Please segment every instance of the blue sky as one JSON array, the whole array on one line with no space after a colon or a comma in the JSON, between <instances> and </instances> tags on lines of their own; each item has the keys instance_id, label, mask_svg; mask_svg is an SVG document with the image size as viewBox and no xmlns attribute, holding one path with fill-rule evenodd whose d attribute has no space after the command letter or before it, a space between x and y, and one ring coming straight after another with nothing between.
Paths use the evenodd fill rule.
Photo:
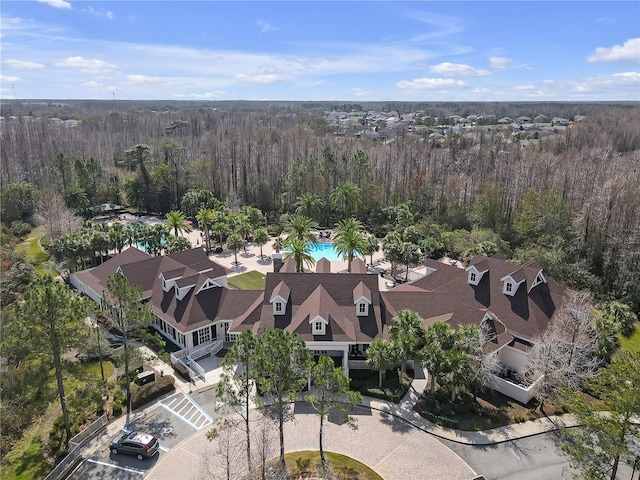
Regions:
<instances>
[{"instance_id":1,"label":"blue sky","mask_svg":"<svg viewBox=\"0 0 640 480\"><path fill-rule=\"evenodd\" d=\"M420 101L575 101L640 100L640 1L587 1L428 1L395 2L372 1L284 1L76 1L72 0L4 1L0 2L1 24L0 97L5 98L94 99L275 100Z\"/></svg>"}]
</instances>

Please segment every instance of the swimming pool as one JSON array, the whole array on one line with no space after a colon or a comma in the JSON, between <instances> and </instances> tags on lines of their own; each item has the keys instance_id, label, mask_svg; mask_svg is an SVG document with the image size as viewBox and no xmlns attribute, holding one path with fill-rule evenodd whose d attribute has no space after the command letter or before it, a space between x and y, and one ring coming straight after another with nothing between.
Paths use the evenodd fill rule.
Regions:
<instances>
[{"instance_id":1,"label":"swimming pool","mask_svg":"<svg viewBox=\"0 0 640 480\"><path fill-rule=\"evenodd\" d=\"M332 243L319 243L315 245L311 245L310 252L314 259L317 261L324 257L325 258L330 261L342 261L342 257L337 253L333 247Z\"/></svg>"}]
</instances>

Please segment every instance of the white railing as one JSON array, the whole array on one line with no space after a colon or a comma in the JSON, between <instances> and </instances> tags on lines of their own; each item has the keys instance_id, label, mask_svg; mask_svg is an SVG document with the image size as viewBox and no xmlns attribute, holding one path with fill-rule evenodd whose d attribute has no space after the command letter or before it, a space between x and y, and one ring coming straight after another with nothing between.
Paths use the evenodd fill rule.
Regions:
<instances>
[{"instance_id":1,"label":"white railing","mask_svg":"<svg viewBox=\"0 0 640 480\"><path fill-rule=\"evenodd\" d=\"M365 369L369 370L371 369L367 364L365 360L349 360L348 363L349 369Z\"/></svg>"},{"instance_id":2,"label":"white railing","mask_svg":"<svg viewBox=\"0 0 640 480\"><path fill-rule=\"evenodd\" d=\"M187 369L191 377L194 378L198 377L203 380L205 379L205 369L196 361L208 355L214 355L222 349L224 344L222 340L218 340L213 342L212 342L190 352L189 349L184 349L171 354L171 364L179 363Z\"/></svg>"},{"instance_id":3,"label":"white railing","mask_svg":"<svg viewBox=\"0 0 640 480\"><path fill-rule=\"evenodd\" d=\"M214 355L220 351L223 347L223 341L219 340L200 348L193 351L189 355L190 358L195 361L208 355Z\"/></svg>"}]
</instances>

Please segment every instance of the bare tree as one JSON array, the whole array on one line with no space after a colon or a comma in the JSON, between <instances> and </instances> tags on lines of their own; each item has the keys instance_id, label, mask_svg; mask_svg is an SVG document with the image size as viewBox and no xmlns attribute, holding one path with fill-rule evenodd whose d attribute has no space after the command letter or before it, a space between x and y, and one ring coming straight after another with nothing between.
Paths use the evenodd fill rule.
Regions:
<instances>
[{"instance_id":1,"label":"bare tree","mask_svg":"<svg viewBox=\"0 0 640 480\"><path fill-rule=\"evenodd\" d=\"M51 240L54 240L62 235L79 231L82 224L82 218L75 214L71 209L67 207L61 195L51 190L44 192L35 218L37 223L46 227L47 235Z\"/></svg>"},{"instance_id":2,"label":"bare tree","mask_svg":"<svg viewBox=\"0 0 640 480\"><path fill-rule=\"evenodd\" d=\"M560 398L563 391L574 391L580 389L586 380L592 377L596 372L599 361L592 353L597 337L592 309L588 296L583 293L575 293L565 304L563 310L557 315L544 333L538 337L529 353L529 358L523 374L524 379L534 386L535 395L540 404L540 410L544 411L544 401Z\"/></svg>"},{"instance_id":3,"label":"bare tree","mask_svg":"<svg viewBox=\"0 0 640 480\"><path fill-rule=\"evenodd\" d=\"M277 450L278 442L277 438L278 430L276 425L271 418L266 415L257 413L254 423L252 433L254 449L254 465L250 474L249 478L257 480L265 480L268 473L272 473L267 466L268 461L275 457Z\"/></svg>"},{"instance_id":4,"label":"bare tree","mask_svg":"<svg viewBox=\"0 0 640 480\"><path fill-rule=\"evenodd\" d=\"M246 471L243 462L238 461L244 453L245 447L241 429L237 428L238 419L226 418L218 427L207 432L207 439L213 444L212 455L206 449L204 453L203 466L206 474L205 478L214 478L218 479L223 478L227 480L239 479L245 477Z\"/></svg>"}]
</instances>

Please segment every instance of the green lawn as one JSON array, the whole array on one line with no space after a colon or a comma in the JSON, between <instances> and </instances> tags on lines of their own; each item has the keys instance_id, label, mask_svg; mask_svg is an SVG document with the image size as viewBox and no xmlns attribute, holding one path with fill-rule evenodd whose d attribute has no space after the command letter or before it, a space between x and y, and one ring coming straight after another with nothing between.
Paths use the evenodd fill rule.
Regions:
<instances>
[{"instance_id":1,"label":"green lawn","mask_svg":"<svg viewBox=\"0 0 640 480\"><path fill-rule=\"evenodd\" d=\"M39 227L32 230L32 231L25 240L16 247L17 250L25 252L28 260L34 262L36 269L41 270L41 264L49 260L49 255L40 248L39 242L44 232L44 227Z\"/></svg>"},{"instance_id":2,"label":"green lawn","mask_svg":"<svg viewBox=\"0 0 640 480\"><path fill-rule=\"evenodd\" d=\"M266 275L257 271L249 271L249 272L228 278L228 284L231 286L241 290L260 290L264 289L266 280Z\"/></svg>"},{"instance_id":3,"label":"green lawn","mask_svg":"<svg viewBox=\"0 0 640 480\"><path fill-rule=\"evenodd\" d=\"M384 480L377 473L367 466L358 461L346 456L331 452L324 451L325 455L337 480ZM288 472L291 478L304 478L315 473L320 465L320 460L319 451L299 451L285 454Z\"/></svg>"},{"instance_id":4,"label":"green lawn","mask_svg":"<svg viewBox=\"0 0 640 480\"><path fill-rule=\"evenodd\" d=\"M619 335L620 343L621 347L625 350L632 352L640 352L640 322L637 322L635 331L633 335L629 338Z\"/></svg>"}]
</instances>

